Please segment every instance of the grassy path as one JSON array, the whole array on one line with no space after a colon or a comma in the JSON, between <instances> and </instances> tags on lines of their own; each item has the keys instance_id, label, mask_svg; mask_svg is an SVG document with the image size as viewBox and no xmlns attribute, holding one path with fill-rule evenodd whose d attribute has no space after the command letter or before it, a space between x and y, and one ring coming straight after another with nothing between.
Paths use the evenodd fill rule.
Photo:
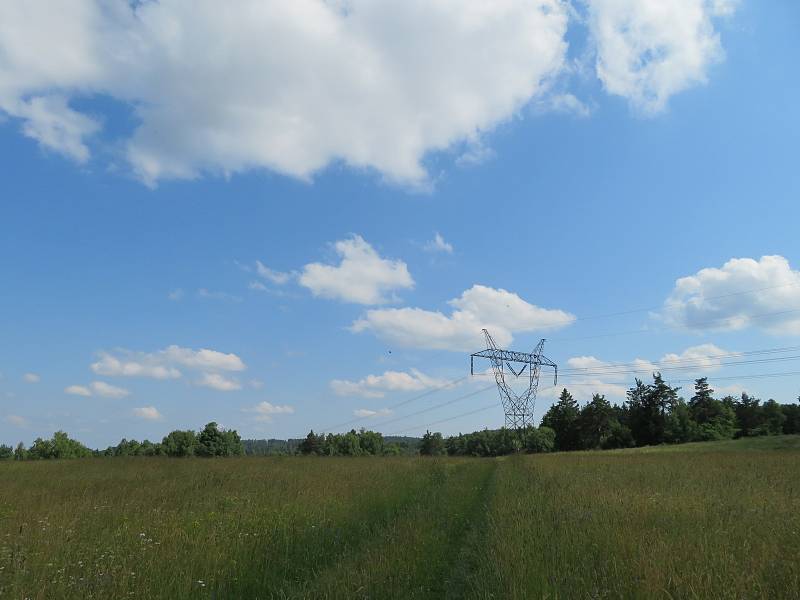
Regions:
<instances>
[{"instance_id":1,"label":"grassy path","mask_svg":"<svg viewBox=\"0 0 800 600\"><path fill-rule=\"evenodd\" d=\"M364 545L360 552L345 556L324 570L315 578L291 589L278 591L273 597L286 598L444 598L448 591L459 586L464 573L459 562L465 559L464 545L472 532L480 530L491 478L498 464L494 461L470 461L458 464L437 460L429 486L408 509Z\"/></svg>"}]
</instances>

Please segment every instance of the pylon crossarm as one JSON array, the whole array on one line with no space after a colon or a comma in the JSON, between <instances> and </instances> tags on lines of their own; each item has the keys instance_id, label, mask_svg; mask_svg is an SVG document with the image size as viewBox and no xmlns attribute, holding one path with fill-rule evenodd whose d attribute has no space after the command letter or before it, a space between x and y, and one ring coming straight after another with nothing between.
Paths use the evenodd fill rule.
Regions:
<instances>
[{"instance_id":1,"label":"pylon crossarm","mask_svg":"<svg viewBox=\"0 0 800 600\"><path fill-rule=\"evenodd\" d=\"M474 362L476 358L489 360L497 384L502 406L504 410L506 426L517 428L525 427L534 423L534 412L540 374L543 366L554 368L557 382L557 364L542 354L545 339L541 340L532 353L525 353L500 349L488 331L484 328L483 332L487 343L487 348L471 355L471 372L474 376ZM527 389L519 393L515 392L508 384L505 379L505 366L518 379L527 367L529 372ZM512 364L522 364L518 371Z\"/></svg>"}]
</instances>

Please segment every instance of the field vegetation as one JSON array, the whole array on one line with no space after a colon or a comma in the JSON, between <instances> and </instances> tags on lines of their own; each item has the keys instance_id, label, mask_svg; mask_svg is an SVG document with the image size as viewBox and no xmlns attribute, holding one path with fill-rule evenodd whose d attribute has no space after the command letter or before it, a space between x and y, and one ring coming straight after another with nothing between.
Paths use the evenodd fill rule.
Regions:
<instances>
[{"instance_id":1,"label":"field vegetation","mask_svg":"<svg viewBox=\"0 0 800 600\"><path fill-rule=\"evenodd\" d=\"M0 598L628 598L798 598L800 592L800 436L777 436L654 448L524 455L482 459L459 457L303 457L200 459L122 457L114 460L2 461L0 474Z\"/></svg>"}]
</instances>

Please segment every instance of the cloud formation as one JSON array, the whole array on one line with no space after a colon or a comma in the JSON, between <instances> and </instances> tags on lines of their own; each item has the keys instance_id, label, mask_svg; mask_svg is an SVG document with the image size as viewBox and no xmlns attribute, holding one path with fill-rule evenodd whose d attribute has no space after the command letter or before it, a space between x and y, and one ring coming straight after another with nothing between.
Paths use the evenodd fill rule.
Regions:
<instances>
[{"instance_id":1,"label":"cloud formation","mask_svg":"<svg viewBox=\"0 0 800 600\"><path fill-rule=\"evenodd\" d=\"M723 365L723 360L735 358L738 354L721 348L711 343L706 343L687 348L682 353L666 353L657 361L640 358L624 363L607 362L592 356L578 356L567 359L567 369L561 373L566 381L555 388L548 389L543 395L552 398L557 397L563 387L569 389L576 398L589 399L593 393L603 394L612 399L620 401L624 399L630 386L626 381L633 383L634 378L648 380L653 373L662 372L666 379L685 379L695 375L708 375L720 369Z\"/></svg>"},{"instance_id":2,"label":"cloud formation","mask_svg":"<svg viewBox=\"0 0 800 600\"><path fill-rule=\"evenodd\" d=\"M173 379L180 378L182 374L178 367L197 370L212 371L244 371L247 367L240 357L232 353L225 353L209 349L193 349L172 345L160 351L149 353L118 350L115 355L107 352L99 352L99 360L91 365L92 371L99 375L112 376L141 377L157 379Z\"/></svg>"},{"instance_id":3,"label":"cloud formation","mask_svg":"<svg viewBox=\"0 0 800 600\"><path fill-rule=\"evenodd\" d=\"M387 259L380 256L371 245L357 234L350 238L336 242L333 247L341 259L339 265L330 265L319 263L312 263L305 266L299 278L299 283L311 291L316 296L367 305L383 304L393 300L392 293L396 290L413 288L414 282L404 261Z\"/></svg>"},{"instance_id":4,"label":"cloud formation","mask_svg":"<svg viewBox=\"0 0 800 600\"><path fill-rule=\"evenodd\" d=\"M380 375L369 375L357 381L341 380L331 380L330 386L334 393L340 396L357 396L365 398L379 398L384 397L386 393L400 391L409 392L441 387L447 385L448 381L430 377L416 369L412 369L408 372L387 371Z\"/></svg>"},{"instance_id":5,"label":"cloud formation","mask_svg":"<svg viewBox=\"0 0 800 600\"><path fill-rule=\"evenodd\" d=\"M197 385L225 392L232 391L237 391L243 388L242 387L241 383L235 379L227 377L219 373L204 373L202 377L197 381Z\"/></svg>"},{"instance_id":6,"label":"cloud formation","mask_svg":"<svg viewBox=\"0 0 800 600\"><path fill-rule=\"evenodd\" d=\"M392 415L393 411L387 408L379 409L375 410L371 409L357 409L353 411L354 416L360 418L366 418L383 417Z\"/></svg>"},{"instance_id":7,"label":"cloud formation","mask_svg":"<svg viewBox=\"0 0 800 600\"><path fill-rule=\"evenodd\" d=\"M424 249L430 252L439 252L448 254L452 254L454 250L453 246L450 243L446 242L439 232L435 232L434 238L425 244Z\"/></svg>"},{"instance_id":8,"label":"cloud formation","mask_svg":"<svg viewBox=\"0 0 800 600\"><path fill-rule=\"evenodd\" d=\"M733 3L727 0L588 0L590 29L596 48L596 72L608 93L626 97L635 108L645 113L654 113L664 109L670 97L692 86L706 82L710 67L724 57L719 35L714 26L714 18L731 14L733 10Z\"/></svg>"},{"instance_id":9,"label":"cloud formation","mask_svg":"<svg viewBox=\"0 0 800 600\"><path fill-rule=\"evenodd\" d=\"M87 386L81 385L74 385L68 386L64 391L68 394L89 397L94 395L109 398L121 398L130 395L130 391L120 387L114 386L102 381L95 381Z\"/></svg>"},{"instance_id":10,"label":"cloud formation","mask_svg":"<svg viewBox=\"0 0 800 600\"><path fill-rule=\"evenodd\" d=\"M787 259L782 256L763 256L760 260L749 258L737 258L729 260L720 268L705 268L692 275L678 279L672 292L665 302L661 316L669 324L679 328L697 331L714 330L739 330L751 327L757 327L773 334L800 335L800 272L792 269Z\"/></svg>"},{"instance_id":11,"label":"cloud formation","mask_svg":"<svg viewBox=\"0 0 800 600\"><path fill-rule=\"evenodd\" d=\"M350 328L355 332L370 331L390 343L406 347L460 351L476 350L486 345L481 330L486 327L500 346L508 346L516 333L551 330L569 325L575 320L574 316L562 310L542 308L527 302L514 293L481 285L475 285L448 303L453 309L449 315L419 308L374 309L369 311Z\"/></svg>"},{"instance_id":12,"label":"cloud formation","mask_svg":"<svg viewBox=\"0 0 800 600\"><path fill-rule=\"evenodd\" d=\"M27 383L38 383L41 379L40 375L30 372L29 373L25 373L23 376L23 380Z\"/></svg>"},{"instance_id":13,"label":"cloud formation","mask_svg":"<svg viewBox=\"0 0 800 600\"><path fill-rule=\"evenodd\" d=\"M250 408L243 409L244 412L253 413L255 421L264 422L272 422L274 415L287 414L294 414L294 407L287 405L274 405L266 401L264 401Z\"/></svg>"},{"instance_id":14,"label":"cloud formation","mask_svg":"<svg viewBox=\"0 0 800 600\"><path fill-rule=\"evenodd\" d=\"M163 418L159 411L155 407L151 406L144 407L138 407L133 409L132 414L136 417L141 419L154 421L159 420Z\"/></svg>"},{"instance_id":15,"label":"cloud formation","mask_svg":"<svg viewBox=\"0 0 800 600\"><path fill-rule=\"evenodd\" d=\"M385 2L370 0L230 0L170 0L130 2L126 0L32 0L0 4L0 111L20 120L23 134L81 164L90 160L92 139L103 130L103 118L77 108L73 100L100 95L129 107L137 124L132 134L116 142L131 171L149 185L168 178L193 178L205 173L226 175L261 168L306 180L333 162L380 173L389 180L417 185L429 180L423 162L427 153L464 145L480 148L483 135L518 114L525 105L547 96L552 81L567 69L565 60L571 5L559 0L461 0ZM622 95L648 113L662 109L671 95L707 79L708 68L723 55L713 19L733 12L731 0L586 0L599 77L610 93Z\"/></svg>"}]
</instances>

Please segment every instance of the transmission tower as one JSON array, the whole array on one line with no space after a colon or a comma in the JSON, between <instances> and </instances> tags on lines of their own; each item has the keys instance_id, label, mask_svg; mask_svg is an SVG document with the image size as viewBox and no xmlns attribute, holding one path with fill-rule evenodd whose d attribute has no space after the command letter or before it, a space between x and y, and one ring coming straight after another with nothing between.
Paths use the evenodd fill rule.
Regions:
<instances>
[{"instance_id":1,"label":"transmission tower","mask_svg":"<svg viewBox=\"0 0 800 600\"><path fill-rule=\"evenodd\" d=\"M545 339L541 340L531 354L499 349L487 329L483 329L487 344L487 348L470 356L471 368L471 374L474 375L475 358L489 359L499 391L501 401L505 414L505 427L519 429L534 425L534 411L540 373L542 366L552 367L555 372L554 386L557 382L557 365L542 354ZM528 388L518 395L506 382L506 367L517 380L528 370ZM521 365L517 371L513 365Z\"/></svg>"}]
</instances>

